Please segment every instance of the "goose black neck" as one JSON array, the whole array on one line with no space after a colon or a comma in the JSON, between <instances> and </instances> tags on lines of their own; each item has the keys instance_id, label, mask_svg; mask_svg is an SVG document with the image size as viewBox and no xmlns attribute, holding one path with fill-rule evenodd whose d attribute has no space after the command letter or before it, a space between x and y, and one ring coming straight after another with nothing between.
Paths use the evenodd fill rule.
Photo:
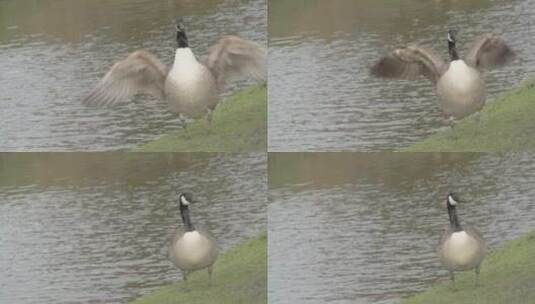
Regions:
<instances>
[{"instance_id":1,"label":"goose black neck","mask_svg":"<svg viewBox=\"0 0 535 304\"><path fill-rule=\"evenodd\" d=\"M180 30L178 31L177 32L177 40L178 48L188 48L189 46L189 44L187 36L184 30Z\"/></svg>"},{"instance_id":2,"label":"goose black neck","mask_svg":"<svg viewBox=\"0 0 535 304\"><path fill-rule=\"evenodd\" d=\"M187 206L181 205L180 208L181 215L183 223L185 227L186 232L190 232L195 230L195 229L191 221L189 211L189 207Z\"/></svg>"},{"instance_id":3,"label":"goose black neck","mask_svg":"<svg viewBox=\"0 0 535 304\"><path fill-rule=\"evenodd\" d=\"M449 204L448 205L448 211L450 223L450 227L456 232L462 231L463 230L459 222L456 211L456 207Z\"/></svg>"},{"instance_id":4,"label":"goose black neck","mask_svg":"<svg viewBox=\"0 0 535 304\"><path fill-rule=\"evenodd\" d=\"M448 45L449 53L451 61L454 61L459 59L459 57L456 48L456 43L453 41L448 40Z\"/></svg>"}]
</instances>

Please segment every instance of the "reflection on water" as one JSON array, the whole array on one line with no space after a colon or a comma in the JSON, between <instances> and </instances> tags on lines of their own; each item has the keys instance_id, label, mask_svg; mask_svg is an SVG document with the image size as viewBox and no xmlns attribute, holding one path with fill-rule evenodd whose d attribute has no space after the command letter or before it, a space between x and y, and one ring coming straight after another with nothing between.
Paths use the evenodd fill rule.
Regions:
<instances>
[{"instance_id":1,"label":"reflection on water","mask_svg":"<svg viewBox=\"0 0 535 304\"><path fill-rule=\"evenodd\" d=\"M269 18L270 56L270 79L269 146L271 151L366 151L390 150L406 146L434 133L445 125L431 84L427 80L415 81L386 81L370 77L367 70L375 60L395 48L412 42L434 48L446 59L447 51L445 36L448 28L458 28L459 47L463 55L475 37L489 30L499 33L520 55L513 63L486 75L490 102L498 95L516 85L535 72L535 46L531 38L535 33L532 16L535 12L535 2L527 0L500 2L483 0L461 1L448 0L444 1L370 1L293 1L271 0Z\"/></svg>"},{"instance_id":2,"label":"reflection on water","mask_svg":"<svg viewBox=\"0 0 535 304\"><path fill-rule=\"evenodd\" d=\"M466 201L459 210L461 222L475 224L482 232L492 249L535 228L535 205L532 199L535 194L535 160L532 156L519 154L505 157L477 154L427 154L408 154L298 155L280 154L270 157L269 258L269 297L273 303L398 303L400 298L425 289L438 280L447 279L447 273L439 264L435 251L438 239L448 218L444 203L446 192L456 190ZM484 271L483 267L482 280L484 285Z\"/></svg>"},{"instance_id":3,"label":"reflection on water","mask_svg":"<svg viewBox=\"0 0 535 304\"><path fill-rule=\"evenodd\" d=\"M0 1L0 81L2 110L0 114L0 151L41 150L112 150L132 148L179 127L179 121L167 109L165 102L145 96L138 97L135 102L108 109L99 109L83 106L80 101L95 83L115 62L135 50L142 48L153 52L166 64L170 65L173 59L175 44L174 24L177 17L183 17L193 50L200 56L223 34L236 34L263 44L266 39L266 0L213 0L201 1L181 0L167 1L133 0L105 1L101 0L59 1L21 1Z\"/></svg>"},{"instance_id":4,"label":"reflection on water","mask_svg":"<svg viewBox=\"0 0 535 304\"><path fill-rule=\"evenodd\" d=\"M0 303L122 303L180 279L181 275L167 259L166 243L170 235L181 223L177 202L177 192L181 190L192 191L200 202L192 211L192 218L198 225L208 229L218 238L219 245L225 250L245 239L255 236L266 229L266 199L265 154L242 154L238 156L210 154L139 154L126 156L121 154L104 154L96 155L75 153L68 155L46 154L0 155L0 268Z\"/></svg>"}]
</instances>

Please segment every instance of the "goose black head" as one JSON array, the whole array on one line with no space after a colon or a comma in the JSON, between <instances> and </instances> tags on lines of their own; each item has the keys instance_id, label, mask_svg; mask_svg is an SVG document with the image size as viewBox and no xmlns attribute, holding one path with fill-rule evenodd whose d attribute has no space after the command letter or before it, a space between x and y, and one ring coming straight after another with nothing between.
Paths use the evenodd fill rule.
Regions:
<instances>
[{"instance_id":1,"label":"goose black head","mask_svg":"<svg viewBox=\"0 0 535 304\"><path fill-rule=\"evenodd\" d=\"M453 30L451 28L448 32L448 38L447 36L448 42L455 44L456 42L456 38L457 30Z\"/></svg>"},{"instance_id":2,"label":"goose black head","mask_svg":"<svg viewBox=\"0 0 535 304\"><path fill-rule=\"evenodd\" d=\"M450 227L455 231L462 231L459 221L457 216L456 207L460 201L458 197L455 193L451 192L450 192L447 197L446 204L447 206L450 223Z\"/></svg>"},{"instance_id":3,"label":"goose black head","mask_svg":"<svg viewBox=\"0 0 535 304\"><path fill-rule=\"evenodd\" d=\"M451 28L448 32L447 38L448 42L448 49L450 56L451 61L458 60L459 58L456 48L456 38L457 30L453 30Z\"/></svg>"},{"instance_id":4,"label":"goose black head","mask_svg":"<svg viewBox=\"0 0 535 304\"><path fill-rule=\"evenodd\" d=\"M457 206L458 202L459 202L459 199L456 193L450 192L447 197L447 206L448 208Z\"/></svg>"},{"instance_id":5,"label":"goose black head","mask_svg":"<svg viewBox=\"0 0 535 304\"><path fill-rule=\"evenodd\" d=\"M187 37L184 24L182 23L181 19L178 19L177 22L176 28L177 34L176 38L177 40L178 48L188 48L189 46L188 38Z\"/></svg>"},{"instance_id":6,"label":"goose black head","mask_svg":"<svg viewBox=\"0 0 535 304\"><path fill-rule=\"evenodd\" d=\"M192 203L194 203L191 193L184 192L179 194L179 201L181 209L184 207L186 208Z\"/></svg>"},{"instance_id":7,"label":"goose black head","mask_svg":"<svg viewBox=\"0 0 535 304\"><path fill-rule=\"evenodd\" d=\"M184 225L187 232L194 231L195 229L191 221L189 212L189 208L190 204L194 203L192 196L190 193L180 193L179 196L179 203L182 220Z\"/></svg>"}]
</instances>

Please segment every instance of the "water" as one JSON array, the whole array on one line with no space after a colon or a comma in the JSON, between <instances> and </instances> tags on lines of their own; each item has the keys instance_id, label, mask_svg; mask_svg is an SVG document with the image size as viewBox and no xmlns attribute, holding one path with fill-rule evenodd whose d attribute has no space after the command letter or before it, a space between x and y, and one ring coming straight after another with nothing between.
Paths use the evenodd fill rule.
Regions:
<instances>
[{"instance_id":1,"label":"water","mask_svg":"<svg viewBox=\"0 0 535 304\"><path fill-rule=\"evenodd\" d=\"M81 104L81 100L116 61L123 58L129 53L141 48L151 51L167 65L172 63L175 45L175 19L180 16L184 19L193 50L200 56L224 34L236 34L262 44L266 42L266 0L212 0L202 1L180 0L175 1L129 0L106 1L102 0L58 1L49 0L41 1L20 0L16 1L0 1L0 81L2 111L0 111L0 151L83 151L131 149L180 127L178 119L167 111L166 103L147 96L138 96L133 103L102 109L87 107Z\"/></svg>"},{"instance_id":2,"label":"water","mask_svg":"<svg viewBox=\"0 0 535 304\"><path fill-rule=\"evenodd\" d=\"M0 154L0 274L0 303L123 303L181 279L181 273L167 260L167 242L173 231L182 225L177 200L178 191L191 191L199 202L191 210L193 223L211 231L224 251L244 240L256 236L266 228L266 156L262 154L221 155L213 154L74 154Z\"/></svg>"},{"instance_id":3,"label":"water","mask_svg":"<svg viewBox=\"0 0 535 304\"><path fill-rule=\"evenodd\" d=\"M433 48L447 60L446 32L450 28L459 29L458 44L462 55L477 36L490 30L499 33L520 56L506 67L492 71L485 76L489 93L487 101L491 102L497 95L515 86L535 73L535 45L532 40L535 30L532 17L535 13L535 2L527 0L509 1L423 1L419 0L401 1L342 1L295 1L271 0L269 16L270 75L269 82L269 151L385 151L407 146L420 140L446 126L430 82L423 78L419 81L387 81L369 76L368 69L377 59L396 48L411 43Z\"/></svg>"},{"instance_id":4,"label":"water","mask_svg":"<svg viewBox=\"0 0 535 304\"><path fill-rule=\"evenodd\" d=\"M449 222L444 200L448 192L454 190L466 201L458 210L461 222L477 225L493 251L505 242L535 229L535 204L532 199L535 195L535 160L532 156L521 154L505 156L477 154L314 154L279 154L270 157L269 251L268 295L271 303L398 303L400 298L426 289L439 280L449 280L447 272L441 267L435 252L442 229ZM481 272L483 285L485 278L485 267Z\"/></svg>"}]
</instances>

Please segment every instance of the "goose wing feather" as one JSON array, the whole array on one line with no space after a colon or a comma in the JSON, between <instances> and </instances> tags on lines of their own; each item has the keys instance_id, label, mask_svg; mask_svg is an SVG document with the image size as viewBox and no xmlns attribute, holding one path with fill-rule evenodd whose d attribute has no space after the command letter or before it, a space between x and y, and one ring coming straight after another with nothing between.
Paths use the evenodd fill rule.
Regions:
<instances>
[{"instance_id":1,"label":"goose wing feather","mask_svg":"<svg viewBox=\"0 0 535 304\"><path fill-rule=\"evenodd\" d=\"M164 87L167 74L167 69L165 65L151 53L144 51L136 51L123 60L116 63L83 100L84 104L101 106L128 102L132 96L138 93L145 93L160 98L164 97Z\"/></svg>"},{"instance_id":2,"label":"goose wing feather","mask_svg":"<svg viewBox=\"0 0 535 304\"><path fill-rule=\"evenodd\" d=\"M471 66L478 69L487 68L491 68L495 66L499 66L504 64L511 60L514 56L514 53L510 47L506 44L504 40L497 35L492 33L485 33L476 40L470 48L466 59L467 63Z\"/></svg>"},{"instance_id":3,"label":"goose wing feather","mask_svg":"<svg viewBox=\"0 0 535 304\"><path fill-rule=\"evenodd\" d=\"M209 49L208 54L201 60L210 70L216 80L218 87L222 87L229 79L244 76L251 77L259 81L264 81L267 75L266 68L266 50L254 42L235 36L226 36L221 38L218 42Z\"/></svg>"},{"instance_id":4,"label":"goose wing feather","mask_svg":"<svg viewBox=\"0 0 535 304\"><path fill-rule=\"evenodd\" d=\"M436 83L447 67L443 60L432 50L415 46L407 46L409 47L397 49L390 54L382 58L371 67L370 72L373 75L377 77L386 78L407 79L412 80L421 76L425 76L434 83Z\"/></svg>"},{"instance_id":5,"label":"goose wing feather","mask_svg":"<svg viewBox=\"0 0 535 304\"><path fill-rule=\"evenodd\" d=\"M465 225L464 228L465 231L470 235L471 235L478 240L479 243L483 245L484 248L486 248L486 243L482 235L478 229L474 227L469 225Z\"/></svg>"}]
</instances>

